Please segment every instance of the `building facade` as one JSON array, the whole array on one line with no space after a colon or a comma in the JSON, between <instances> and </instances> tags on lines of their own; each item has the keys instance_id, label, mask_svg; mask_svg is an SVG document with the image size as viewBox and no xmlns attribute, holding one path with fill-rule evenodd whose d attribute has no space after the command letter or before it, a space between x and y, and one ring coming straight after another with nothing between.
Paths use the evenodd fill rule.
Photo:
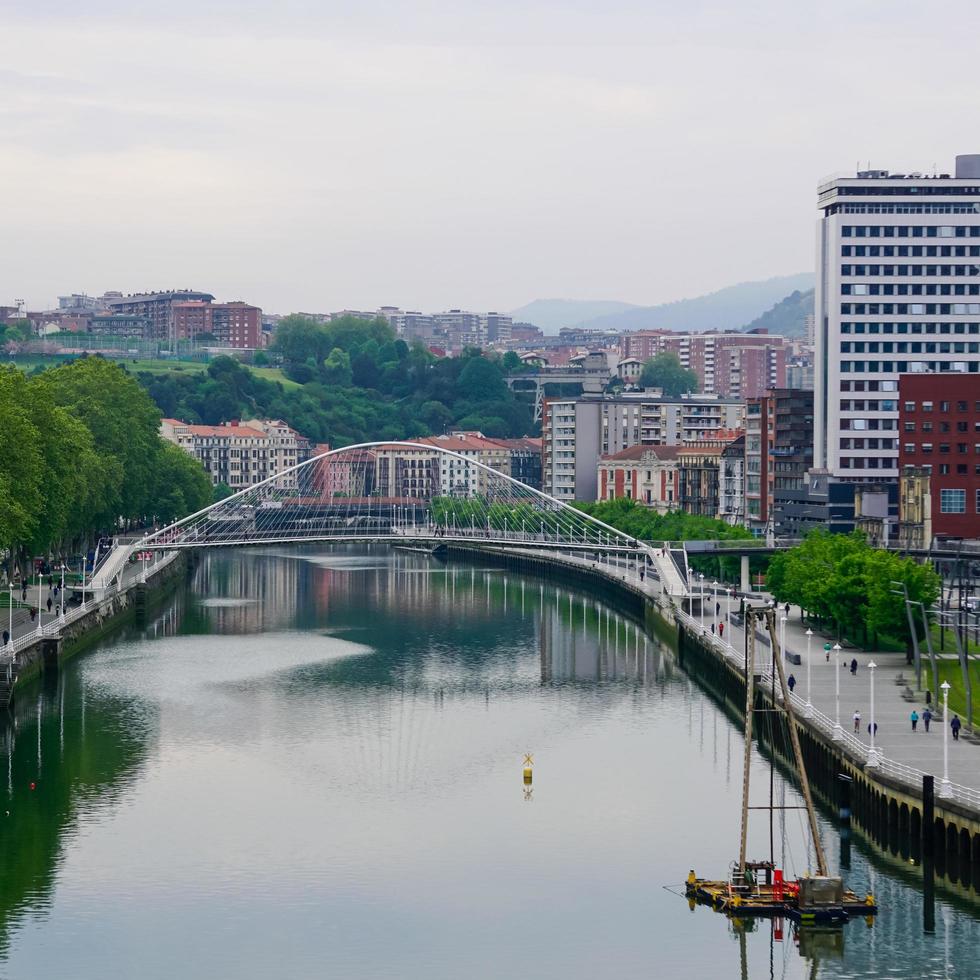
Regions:
<instances>
[{"instance_id":1,"label":"building facade","mask_svg":"<svg viewBox=\"0 0 980 980\"><path fill-rule=\"evenodd\" d=\"M910 534L912 525L924 525L928 513L932 535L973 539L980 537L980 378L957 374L903 374L899 380L899 467L902 474L909 472L900 492L899 536ZM908 499L916 488L921 493L928 491L930 502L913 503ZM913 479L914 472L929 469L929 479Z\"/></svg>"},{"instance_id":2,"label":"building facade","mask_svg":"<svg viewBox=\"0 0 980 980\"><path fill-rule=\"evenodd\" d=\"M725 446L719 459L719 501L718 518L734 526L744 524L745 520L745 454L746 438L744 433Z\"/></svg>"},{"instance_id":3,"label":"building facade","mask_svg":"<svg viewBox=\"0 0 980 980\"><path fill-rule=\"evenodd\" d=\"M742 430L744 418L744 405L740 400L709 395L687 395L672 399L643 392L629 392L619 395L587 395L576 398L546 401L542 415L543 490L560 500L596 500L598 495L597 466L600 456L610 456L636 445L697 445L716 435L719 430Z\"/></svg>"},{"instance_id":4,"label":"building facade","mask_svg":"<svg viewBox=\"0 0 980 980\"><path fill-rule=\"evenodd\" d=\"M696 372L701 392L745 399L760 396L767 388L785 386L788 345L783 337L762 332L683 333L655 330L648 330L622 334L620 340L621 358L635 358L643 362L664 352L674 353L685 367Z\"/></svg>"},{"instance_id":5,"label":"building facade","mask_svg":"<svg viewBox=\"0 0 980 980\"><path fill-rule=\"evenodd\" d=\"M679 496L678 447L654 447L638 445L601 458L598 465L598 500L632 499L662 514L677 509Z\"/></svg>"},{"instance_id":6,"label":"building facade","mask_svg":"<svg viewBox=\"0 0 980 980\"><path fill-rule=\"evenodd\" d=\"M980 155L957 157L954 175L893 174L885 170L860 171L853 177L833 178L818 186L817 277L815 299L816 368L815 377L815 460L818 467L842 481L898 481L900 444L898 386L900 374L949 371L974 376L980 369L980 278L976 273L980 252Z\"/></svg>"},{"instance_id":7,"label":"building facade","mask_svg":"<svg viewBox=\"0 0 980 980\"><path fill-rule=\"evenodd\" d=\"M260 308L238 301L226 303L214 303L197 300L172 303L173 329L176 340L195 341L204 334L214 338L212 346L240 349L256 349L263 346L262 313Z\"/></svg>"},{"instance_id":8,"label":"building facade","mask_svg":"<svg viewBox=\"0 0 980 980\"><path fill-rule=\"evenodd\" d=\"M142 294L135 294L108 300L107 305L110 313L141 317L150 321L150 333L148 339L169 341L172 345L176 342L175 325L173 307L175 303L190 302L211 303L214 299L213 294L190 290L165 291Z\"/></svg>"}]
</instances>

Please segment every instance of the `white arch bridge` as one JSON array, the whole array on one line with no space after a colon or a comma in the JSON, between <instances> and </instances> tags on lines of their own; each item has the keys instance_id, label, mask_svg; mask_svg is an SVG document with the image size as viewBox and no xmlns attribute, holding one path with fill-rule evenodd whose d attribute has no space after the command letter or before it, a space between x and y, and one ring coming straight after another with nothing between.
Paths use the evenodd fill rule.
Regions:
<instances>
[{"instance_id":1,"label":"white arch bridge","mask_svg":"<svg viewBox=\"0 0 980 980\"><path fill-rule=\"evenodd\" d=\"M481 462L445 448L415 442L369 442L333 450L286 469L196 513L133 542L119 546L101 568L93 585L107 585L121 574L133 552L273 544L364 541L390 543L433 550L451 545L554 553L616 563L659 579L664 590L673 596L688 596L686 569L668 547L654 548Z\"/></svg>"}]
</instances>

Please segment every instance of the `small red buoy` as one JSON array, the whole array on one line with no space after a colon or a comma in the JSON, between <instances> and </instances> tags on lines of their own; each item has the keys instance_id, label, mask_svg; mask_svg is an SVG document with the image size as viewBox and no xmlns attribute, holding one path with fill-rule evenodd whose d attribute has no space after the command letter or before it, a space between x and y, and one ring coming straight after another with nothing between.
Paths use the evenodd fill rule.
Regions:
<instances>
[{"instance_id":1,"label":"small red buoy","mask_svg":"<svg viewBox=\"0 0 980 980\"><path fill-rule=\"evenodd\" d=\"M32 792L34 790L36 785L35 782L32 781L30 784L30 788Z\"/></svg>"}]
</instances>

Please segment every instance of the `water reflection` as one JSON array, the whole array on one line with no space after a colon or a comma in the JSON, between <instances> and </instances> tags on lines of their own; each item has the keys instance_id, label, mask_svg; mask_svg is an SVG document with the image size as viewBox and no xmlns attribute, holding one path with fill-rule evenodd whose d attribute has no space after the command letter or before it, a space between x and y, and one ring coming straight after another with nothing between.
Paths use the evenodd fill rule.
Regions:
<instances>
[{"instance_id":1,"label":"water reflection","mask_svg":"<svg viewBox=\"0 0 980 980\"><path fill-rule=\"evenodd\" d=\"M8 775L0 837L0 975L185 976L251 976L497 976L508 971L535 977L635 976L868 977L968 976L978 932L973 908L920 888L920 869L871 851L857 829L851 837L822 821L832 865L849 866L848 881L876 892L884 911L872 928L854 922L844 932L807 934L784 923L731 921L688 905L662 886L680 882L689 867L724 870L735 851L741 788L741 733L729 718L634 620L588 595L497 570L457 566L380 550L206 554L183 589L146 625L69 664L57 682L22 700L0 739ZM786 868L806 867L803 827L789 810L778 820L777 857ZM521 780L522 754L534 750L534 786ZM799 802L777 772L774 781L780 800ZM768 761L759 755L756 785L768 783Z\"/></svg>"}]
</instances>

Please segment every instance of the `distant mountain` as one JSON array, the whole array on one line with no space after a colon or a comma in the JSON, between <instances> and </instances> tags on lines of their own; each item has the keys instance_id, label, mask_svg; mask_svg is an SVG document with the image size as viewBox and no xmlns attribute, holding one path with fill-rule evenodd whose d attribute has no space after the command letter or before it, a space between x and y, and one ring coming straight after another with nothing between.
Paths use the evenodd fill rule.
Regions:
<instances>
[{"instance_id":1,"label":"distant mountain","mask_svg":"<svg viewBox=\"0 0 980 980\"><path fill-rule=\"evenodd\" d=\"M575 325L591 328L613 329L618 331L659 328L680 331L696 331L738 329L757 318L793 291L812 290L814 279L813 273L801 273L796 275L776 277L762 281L747 282L727 287L706 295L655 306L643 307L636 306L622 311L602 314L580 321Z\"/></svg>"},{"instance_id":2,"label":"distant mountain","mask_svg":"<svg viewBox=\"0 0 980 980\"><path fill-rule=\"evenodd\" d=\"M633 304L616 301L598 301L559 299L538 299L509 313L515 322L529 322L541 328L545 333L556 334L561 327L575 325L591 318L625 311L634 308Z\"/></svg>"},{"instance_id":3,"label":"distant mountain","mask_svg":"<svg viewBox=\"0 0 980 980\"><path fill-rule=\"evenodd\" d=\"M779 334L789 337L801 337L805 335L805 317L814 312L814 289L804 291L796 290L779 301L772 307L747 325L744 330L764 328L771 334Z\"/></svg>"}]
</instances>

